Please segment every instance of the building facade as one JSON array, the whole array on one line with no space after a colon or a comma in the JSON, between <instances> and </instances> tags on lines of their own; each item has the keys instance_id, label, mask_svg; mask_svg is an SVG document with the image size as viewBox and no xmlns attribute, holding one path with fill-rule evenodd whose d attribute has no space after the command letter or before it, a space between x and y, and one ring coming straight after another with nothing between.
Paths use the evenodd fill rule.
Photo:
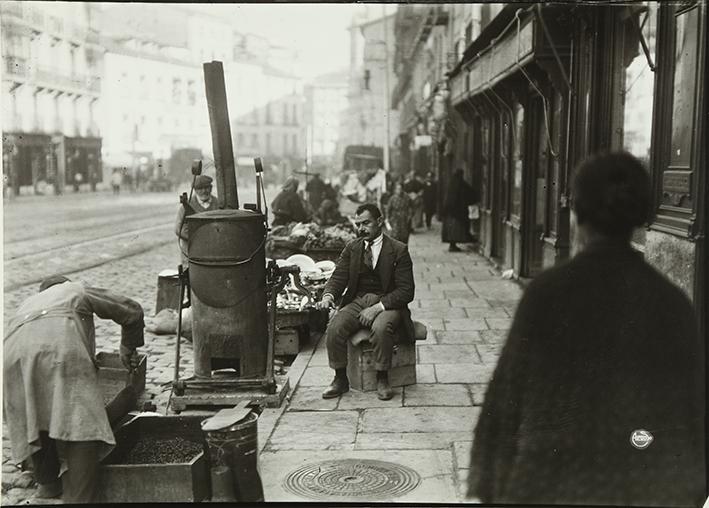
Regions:
<instances>
[{"instance_id":1,"label":"building facade","mask_svg":"<svg viewBox=\"0 0 709 508\"><path fill-rule=\"evenodd\" d=\"M340 124L341 118L348 105L348 72L336 72L317 77L305 86L305 116L304 121L309 133L308 144L309 163L313 170L322 173L323 178L330 178L338 173L343 161L336 159L338 145L340 134Z\"/></svg>"},{"instance_id":2,"label":"building facade","mask_svg":"<svg viewBox=\"0 0 709 508\"><path fill-rule=\"evenodd\" d=\"M42 4L8 1L0 5L2 24L2 56L3 60L2 89L3 166L6 180L12 194L19 194L21 189L42 193L46 192L63 193L65 185L73 183L75 178L92 185L101 180L101 135L99 125L98 103L102 85L103 50L91 22L91 11L85 3L54 3Z\"/></svg>"},{"instance_id":3,"label":"building facade","mask_svg":"<svg viewBox=\"0 0 709 508\"><path fill-rule=\"evenodd\" d=\"M363 21L355 19L350 28L350 71L348 97L348 105L340 126L341 133L336 158L342 160L346 147L352 145L378 147L384 148L387 139L390 150L389 167L393 169L399 166L396 145L399 114L390 104L391 93L395 85L395 78L392 64L395 52L394 33L395 14Z\"/></svg>"},{"instance_id":4,"label":"building facade","mask_svg":"<svg viewBox=\"0 0 709 508\"><path fill-rule=\"evenodd\" d=\"M186 54L180 55L177 49L161 45L155 41L131 37L112 38L104 37L101 42L106 49L104 60L105 78L101 109L101 128L104 135L104 166L107 172L117 168L126 168L134 179L154 178L153 170L158 161L168 161L176 150L191 149L207 154L211 152L211 141L201 65L197 64ZM179 180L189 178L189 168L182 168L182 173L174 176ZM179 172L181 168L164 168L169 172Z\"/></svg>"},{"instance_id":5,"label":"building facade","mask_svg":"<svg viewBox=\"0 0 709 508\"><path fill-rule=\"evenodd\" d=\"M227 92L229 100L233 142L238 171L250 178L253 174L253 158L258 157L262 158L265 168L264 179L268 182L282 181L294 171L301 171L305 165L306 145L306 129L303 118L305 113L305 100L303 80L297 76L289 74L269 65L258 62L255 58L234 62L233 68L227 72Z\"/></svg>"},{"instance_id":6,"label":"building facade","mask_svg":"<svg viewBox=\"0 0 709 508\"><path fill-rule=\"evenodd\" d=\"M625 150L639 157L647 167L654 185L655 215L649 226L634 232L633 246L688 294L696 305L702 328L706 332L707 251L705 242L707 216L706 135L706 104L704 97L706 46L706 3L692 0L672 3L642 2L624 5L558 4L488 4L440 6L452 10L446 27L452 64L439 84L447 109L447 124L454 128L437 132L439 156L443 139L449 144L447 165L438 157L441 180L455 167L465 167L467 177L480 191L480 250L519 277L529 277L572 256L576 249L575 230L571 216L572 198L570 187L577 164L594 153L607 150ZM397 71L398 86L394 96L402 110L401 136L409 132L423 97L415 82L421 57L406 59L417 51L404 47ZM415 48L418 34L426 34L426 12L435 6L399 6L397 29L408 38L408 47Z\"/></svg>"}]
</instances>

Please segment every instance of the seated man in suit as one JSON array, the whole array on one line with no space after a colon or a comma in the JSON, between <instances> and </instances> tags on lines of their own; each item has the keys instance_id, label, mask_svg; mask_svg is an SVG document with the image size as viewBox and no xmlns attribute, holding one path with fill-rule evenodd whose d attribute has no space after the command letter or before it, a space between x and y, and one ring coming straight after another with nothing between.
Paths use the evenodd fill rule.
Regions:
<instances>
[{"instance_id":1,"label":"seated man in suit","mask_svg":"<svg viewBox=\"0 0 709 508\"><path fill-rule=\"evenodd\" d=\"M355 223L359 237L344 248L338 260L336 268L324 289L322 300L318 304L318 308L331 308L344 292L341 307L328 324L326 335L329 364L335 371L335 379L323 393L323 398L334 398L350 390L346 372L347 360L347 339L361 328L371 328L370 340L374 346L375 366L377 373L377 397L382 400L389 400L393 396L388 377L392 357L395 333L398 327L403 326L407 335L413 338L413 324L407 304L413 300L415 289L411 257L405 244L383 234L384 219L378 207L373 204L363 204L356 209Z\"/></svg>"}]
</instances>

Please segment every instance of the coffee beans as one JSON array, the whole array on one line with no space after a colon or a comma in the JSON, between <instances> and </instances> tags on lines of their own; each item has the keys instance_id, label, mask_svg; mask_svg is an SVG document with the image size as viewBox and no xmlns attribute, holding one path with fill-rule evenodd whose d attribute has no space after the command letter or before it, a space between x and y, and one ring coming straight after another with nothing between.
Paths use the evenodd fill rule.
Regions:
<instances>
[{"instance_id":1,"label":"coffee beans","mask_svg":"<svg viewBox=\"0 0 709 508\"><path fill-rule=\"evenodd\" d=\"M202 445L185 439L178 436L170 437L163 437L143 436L128 453L122 463L127 464L166 464L185 463L189 462L202 451Z\"/></svg>"}]
</instances>

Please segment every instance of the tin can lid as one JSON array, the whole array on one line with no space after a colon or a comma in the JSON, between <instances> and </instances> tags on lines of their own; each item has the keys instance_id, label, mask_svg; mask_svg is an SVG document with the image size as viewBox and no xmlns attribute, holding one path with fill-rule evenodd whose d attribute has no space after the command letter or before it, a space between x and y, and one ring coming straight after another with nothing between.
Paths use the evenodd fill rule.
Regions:
<instances>
[{"instance_id":1,"label":"tin can lid","mask_svg":"<svg viewBox=\"0 0 709 508\"><path fill-rule=\"evenodd\" d=\"M248 401L247 401L232 408L223 409L218 412L212 417L202 422L201 426L203 431L208 432L221 430L236 424L247 417L251 412L251 408L247 407Z\"/></svg>"}]
</instances>

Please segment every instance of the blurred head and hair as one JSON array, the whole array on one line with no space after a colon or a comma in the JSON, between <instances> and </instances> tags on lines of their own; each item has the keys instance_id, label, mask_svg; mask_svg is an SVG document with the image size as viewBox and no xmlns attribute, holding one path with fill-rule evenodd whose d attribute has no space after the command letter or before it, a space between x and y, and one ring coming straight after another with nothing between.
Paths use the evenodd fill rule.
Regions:
<instances>
[{"instance_id":1,"label":"blurred head and hair","mask_svg":"<svg viewBox=\"0 0 709 508\"><path fill-rule=\"evenodd\" d=\"M70 281L70 279L62 275L54 275L44 279L40 284L39 289L39 293L55 285Z\"/></svg>"},{"instance_id":2,"label":"blurred head and hair","mask_svg":"<svg viewBox=\"0 0 709 508\"><path fill-rule=\"evenodd\" d=\"M637 158L626 152L614 152L595 155L580 164L575 177L573 187L573 205L578 225L591 228L597 234L616 239L629 239L634 229L647 223L651 217L651 192L649 175L643 165Z\"/></svg>"},{"instance_id":3,"label":"blurred head and hair","mask_svg":"<svg viewBox=\"0 0 709 508\"><path fill-rule=\"evenodd\" d=\"M298 178L294 176L293 176L288 177L288 178L283 185L282 190L285 191L292 191L294 192L298 190L299 182Z\"/></svg>"}]
</instances>

